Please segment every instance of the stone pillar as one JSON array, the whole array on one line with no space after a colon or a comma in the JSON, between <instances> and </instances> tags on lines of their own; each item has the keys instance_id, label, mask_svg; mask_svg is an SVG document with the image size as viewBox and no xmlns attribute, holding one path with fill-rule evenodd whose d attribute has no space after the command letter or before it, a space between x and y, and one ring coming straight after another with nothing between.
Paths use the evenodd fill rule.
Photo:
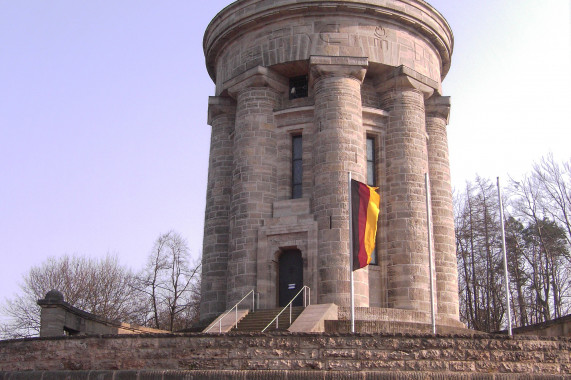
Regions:
<instances>
[{"instance_id":1,"label":"stone pillar","mask_svg":"<svg viewBox=\"0 0 571 380\"><path fill-rule=\"evenodd\" d=\"M450 97L435 96L426 101L426 129L428 136L428 160L430 177L435 259L438 314L459 320L458 282L454 227L453 207L446 127L450 110Z\"/></svg>"},{"instance_id":2,"label":"stone pillar","mask_svg":"<svg viewBox=\"0 0 571 380\"><path fill-rule=\"evenodd\" d=\"M233 182L230 212L230 242L228 263L227 308L232 306L257 285L257 239L259 227L263 226L265 220L271 218L273 203L276 199L277 189L277 153L276 130L273 111L279 104L282 94L286 94L288 89L288 81L271 70L263 67L255 67L233 79L227 84L229 94L237 100L236 118L233 148Z\"/></svg>"},{"instance_id":3,"label":"stone pillar","mask_svg":"<svg viewBox=\"0 0 571 380\"><path fill-rule=\"evenodd\" d=\"M65 335L64 327L66 322L66 314L64 297L62 293L56 290L51 290L45 295L44 299L38 300L37 303L41 308L40 321L40 337L56 337Z\"/></svg>"},{"instance_id":4,"label":"stone pillar","mask_svg":"<svg viewBox=\"0 0 571 380\"><path fill-rule=\"evenodd\" d=\"M232 190L233 142L231 135L234 129L236 107L233 99L221 97L209 97L208 124L212 126L205 216L202 263L202 287L201 292L200 315L201 320L206 320L217 316L226 310L227 271L229 236L229 213Z\"/></svg>"},{"instance_id":5,"label":"stone pillar","mask_svg":"<svg viewBox=\"0 0 571 380\"><path fill-rule=\"evenodd\" d=\"M385 143L386 161L386 196L388 229L387 238L388 307L426 312L430 312L430 301L429 260L427 237L425 185L424 177L428 170L424 98L426 93L432 93L432 89L412 77L414 71L402 66L397 68L381 82L377 89L381 96L382 108L389 112Z\"/></svg>"},{"instance_id":6,"label":"stone pillar","mask_svg":"<svg viewBox=\"0 0 571 380\"><path fill-rule=\"evenodd\" d=\"M350 287L348 185L348 172L351 171L354 179L364 181L366 177L366 148L365 133L362 122L361 87L369 61L365 58L312 56L310 62L315 101L313 142L314 150L314 166L313 211L318 224L318 260L319 276L318 303L334 303L340 306L350 306ZM355 272L355 306L369 306L368 283L368 268Z\"/></svg>"}]
</instances>

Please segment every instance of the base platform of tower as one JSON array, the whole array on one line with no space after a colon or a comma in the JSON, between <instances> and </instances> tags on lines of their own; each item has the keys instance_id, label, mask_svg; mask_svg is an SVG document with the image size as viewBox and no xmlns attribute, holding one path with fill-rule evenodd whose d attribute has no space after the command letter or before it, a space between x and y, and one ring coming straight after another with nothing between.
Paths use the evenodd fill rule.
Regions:
<instances>
[{"instance_id":1,"label":"base platform of tower","mask_svg":"<svg viewBox=\"0 0 571 380\"><path fill-rule=\"evenodd\" d=\"M351 307L339 307L334 304L319 304L314 305L281 308L256 310L244 309L232 309L220 315L201 331L205 333L216 334L231 332L262 332L285 331L295 333L347 333L352 332L382 334L417 333L456 334L488 334L470 330L459 320L439 315L433 327L431 314L406 310L371 307L359 307L355 309L353 327L351 321Z\"/></svg>"},{"instance_id":2,"label":"base platform of tower","mask_svg":"<svg viewBox=\"0 0 571 380\"><path fill-rule=\"evenodd\" d=\"M237 0L225 8L210 22L203 39L207 70L215 84L215 95L209 98L208 123L212 127L205 218L202 270L201 320L206 324L214 320L254 289L257 309L275 309L285 305L294 294L306 285L313 305L335 304L342 311L350 306L350 288L348 172L357 180L378 188L381 199L377 238L371 264L354 272L355 307L371 309L367 315L401 315L403 322L425 323L433 298L437 321L448 326L459 326L457 269L446 127L450 109L450 97L443 96L441 83L449 70L453 46L453 33L443 16L423 0L357 0L335 1L299 0ZM428 220L424 177L428 172L430 180L430 224ZM433 247L433 262L429 263L429 247ZM432 298L429 266L432 264Z\"/></svg>"}]
</instances>

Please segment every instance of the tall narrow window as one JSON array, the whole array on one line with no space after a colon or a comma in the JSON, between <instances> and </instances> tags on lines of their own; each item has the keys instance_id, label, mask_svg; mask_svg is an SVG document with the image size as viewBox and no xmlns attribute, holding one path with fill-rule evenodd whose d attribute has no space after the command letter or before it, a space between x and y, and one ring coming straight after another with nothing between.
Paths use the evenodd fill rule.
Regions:
<instances>
[{"instance_id":1,"label":"tall narrow window","mask_svg":"<svg viewBox=\"0 0 571 380\"><path fill-rule=\"evenodd\" d=\"M294 199L302 197L302 135L292 136L292 198Z\"/></svg>"},{"instance_id":2,"label":"tall narrow window","mask_svg":"<svg viewBox=\"0 0 571 380\"><path fill-rule=\"evenodd\" d=\"M375 170L375 160L374 139L367 136L366 143L367 169L367 185L371 186L375 186L376 181Z\"/></svg>"},{"instance_id":3,"label":"tall narrow window","mask_svg":"<svg viewBox=\"0 0 571 380\"><path fill-rule=\"evenodd\" d=\"M376 186L375 159L375 146L374 142L375 142L374 138L367 137L366 142L366 147L367 169L367 185L372 186ZM377 252L375 248L371 254L371 260L370 264L374 265L378 265Z\"/></svg>"}]
</instances>

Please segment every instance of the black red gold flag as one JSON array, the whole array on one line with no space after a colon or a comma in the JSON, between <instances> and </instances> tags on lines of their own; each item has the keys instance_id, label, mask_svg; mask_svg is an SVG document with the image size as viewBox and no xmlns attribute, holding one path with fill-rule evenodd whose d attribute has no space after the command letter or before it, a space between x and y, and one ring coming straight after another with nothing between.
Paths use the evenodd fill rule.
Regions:
<instances>
[{"instance_id":1,"label":"black red gold flag","mask_svg":"<svg viewBox=\"0 0 571 380\"><path fill-rule=\"evenodd\" d=\"M372 187L358 181L351 180L352 233L353 255L353 270L362 268L371 263L372 253L375 248L375 244L380 202L380 196L376 191L377 187Z\"/></svg>"}]
</instances>

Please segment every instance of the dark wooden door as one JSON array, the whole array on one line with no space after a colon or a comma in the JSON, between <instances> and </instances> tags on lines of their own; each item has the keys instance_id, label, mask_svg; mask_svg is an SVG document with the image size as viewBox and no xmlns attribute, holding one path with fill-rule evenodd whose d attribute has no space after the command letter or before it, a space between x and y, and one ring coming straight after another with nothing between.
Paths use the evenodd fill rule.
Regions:
<instances>
[{"instance_id":1,"label":"dark wooden door","mask_svg":"<svg viewBox=\"0 0 571 380\"><path fill-rule=\"evenodd\" d=\"M282 307L286 305L301 289L303 285L303 261L301 253L299 250L289 250L282 253L279 258L279 306ZM303 295L301 295L294 301L293 306L303 306Z\"/></svg>"}]
</instances>

